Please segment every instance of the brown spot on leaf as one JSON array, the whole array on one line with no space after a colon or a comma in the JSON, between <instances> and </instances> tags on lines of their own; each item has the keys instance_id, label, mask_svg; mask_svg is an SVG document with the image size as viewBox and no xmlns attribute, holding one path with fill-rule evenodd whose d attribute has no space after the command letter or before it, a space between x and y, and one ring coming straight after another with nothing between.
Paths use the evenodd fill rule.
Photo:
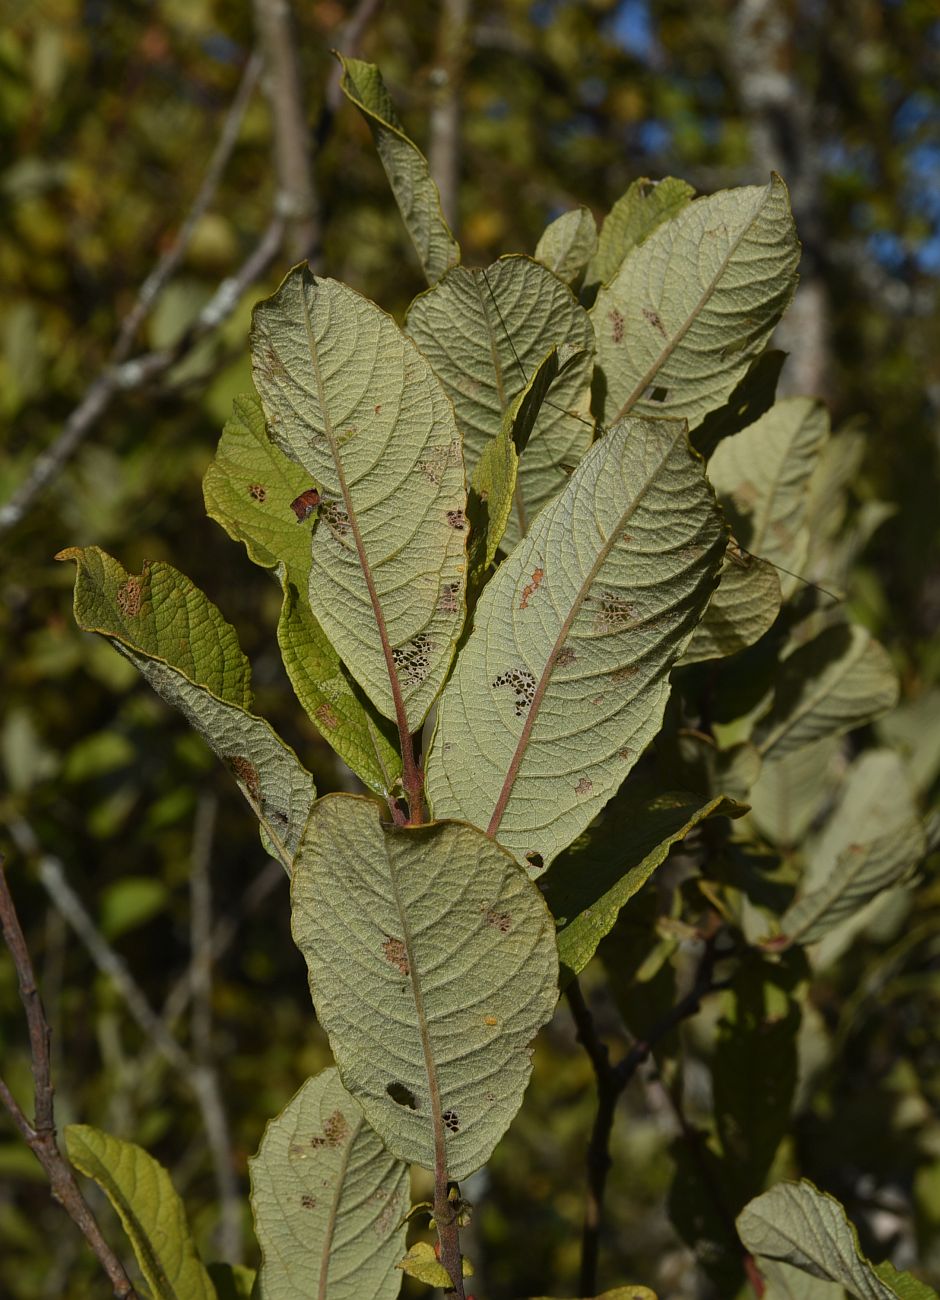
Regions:
<instances>
[{"instance_id":1,"label":"brown spot on leaf","mask_svg":"<svg viewBox=\"0 0 940 1300\"><path fill-rule=\"evenodd\" d=\"M300 1199L300 1203L303 1208L312 1210L316 1208L316 1201L314 1197L308 1194L303 1194Z\"/></svg>"},{"instance_id":2,"label":"brown spot on leaf","mask_svg":"<svg viewBox=\"0 0 940 1300\"><path fill-rule=\"evenodd\" d=\"M635 613L635 607L623 597L606 591L597 598L598 608L594 618L594 630L600 632L616 629L629 621Z\"/></svg>"},{"instance_id":3,"label":"brown spot on leaf","mask_svg":"<svg viewBox=\"0 0 940 1300\"><path fill-rule=\"evenodd\" d=\"M310 1146L315 1149L326 1146L335 1148L344 1144L349 1132L348 1122L340 1110L335 1110L327 1119L324 1124L324 1131L322 1135L315 1135L310 1140Z\"/></svg>"},{"instance_id":4,"label":"brown spot on leaf","mask_svg":"<svg viewBox=\"0 0 940 1300\"><path fill-rule=\"evenodd\" d=\"M323 702L317 708L314 713L314 717L319 725L328 730L334 730L339 724L340 719L332 708L327 702Z\"/></svg>"},{"instance_id":5,"label":"brown spot on leaf","mask_svg":"<svg viewBox=\"0 0 940 1300\"><path fill-rule=\"evenodd\" d=\"M438 602L438 610L442 613L456 613L459 607L459 601L460 583L448 583L441 586L441 593Z\"/></svg>"},{"instance_id":6,"label":"brown spot on leaf","mask_svg":"<svg viewBox=\"0 0 940 1300\"><path fill-rule=\"evenodd\" d=\"M664 339L668 337L659 314L654 309L643 307L642 312L643 316L652 327L659 332Z\"/></svg>"},{"instance_id":7,"label":"brown spot on leaf","mask_svg":"<svg viewBox=\"0 0 940 1300\"><path fill-rule=\"evenodd\" d=\"M628 762L632 761L635 757L635 751L634 751L628 747L624 747L617 750L618 755L623 761Z\"/></svg>"},{"instance_id":8,"label":"brown spot on leaf","mask_svg":"<svg viewBox=\"0 0 940 1300\"><path fill-rule=\"evenodd\" d=\"M447 511L446 516L447 522L450 527L457 531L462 531L466 529L467 523L465 512L462 509Z\"/></svg>"},{"instance_id":9,"label":"brown spot on leaf","mask_svg":"<svg viewBox=\"0 0 940 1300\"><path fill-rule=\"evenodd\" d=\"M264 486L258 483L253 483L248 486L247 490L249 495L255 500L259 502L264 502L267 494Z\"/></svg>"},{"instance_id":10,"label":"brown spot on leaf","mask_svg":"<svg viewBox=\"0 0 940 1300\"><path fill-rule=\"evenodd\" d=\"M419 633L415 638L392 651L393 659L402 681L411 685L420 685L426 678L430 670L431 656L434 646L432 639L427 633Z\"/></svg>"},{"instance_id":11,"label":"brown spot on leaf","mask_svg":"<svg viewBox=\"0 0 940 1300\"><path fill-rule=\"evenodd\" d=\"M493 680L492 685L495 688L507 685L511 687L515 694L515 712L517 717L525 716L534 698L535 686L535 679L532 673L520 667L512 669L500 674Z\"/></svg>"},{"instance_id":12,"label":"brown spot on leaf","mask_svg":"<svg viewBox=\"0 0 940 1300\"><path fill-rule=\"evenodd\" d=\"M603 693L599 693L599 694L592 698L591 702L594 707L599 706L603 701L605 697Z\"/></svg>"},{"instance_id":13,"label":"brown spot on leaf","mask_svg":"<svg viewBox=\"0 0 940 1300\"><path fill-rule=\"evenodd\" d=\"M406 946L402 940L387 936L382 946L384 954L387 961L394 966L404 975L410 975L410 964L408 959Z\"/></svg>"},{"instance_id":14,"label":"brown spot on leaf","mask_svg":"<svg viewBox=\"0 0 940 1300\"><path fill-rule=\"evenodd\" d=\"M320 515L336 538L342 538L348 535L351 530L348 514L339 502L334 501L326 503L321 502Z\"/></svg>"},{"instance_id":15,"label":"brown spot on leaf","mask_svg":"<svg viewBox=\"0 0 940 1300\"><path fill-rule=\"evenodd\" d=\"M570 647L564 646L559 651L555 659L555 665L563 667L571 664L576 661L577 656L574 650Z\"/></svg>"},{"instance_id":16,"label":"brown spot on leaf","mask_svg":"<svg viewBox=\"0 0 940 1300\"><path fill-rule=\"evenodd\" d=\"M588 795L592 792L593 786L592 781L586 777L581 777L575 788L575 793L582 797Z\"/></svg>"},{"instance_id":17,"label":"brown spot on leaf","mask_svg":"<svg viewBox=\"0 0 940 1300\"><path fill-rule=\"evenodd\" d=\"M611 324L611 336L614 343L618 344L623 341L624 331L624 318L621 312L613 307L608 314L608 318Z\"/></svg>"},{"instance_id":18,"label":"brown spot on leaf","mask_svg":"<svg viewBox=\"0 0 940 1300\"><path fill-rule=\"evenodd\" d=\"M544 578L544 569L538 566L533 572L530 580L524 587L519 607L522 610L526 609L531 598L539 588Z\"/></svg>"},{"instance_id":19,"label":"brown spot on leaf","mask_svg":"<svg viewBox=\"0 0 940 1300\"><path fill-rule=\"evenodd\" d=\"M626 664L608 674L610 681L617 683L621 683L630 679L636 675L638 671L637 665L631 664Z\"/></svg>"},{"instance_id":20,"label":"brown spot on leaf","mask_svg":"<svg viewBox=\"0 0 940 1300\"><path fill-rule=\"evenodd\" d=\"M483 1023L488 1026L494 1026L498 1025L498 1018L494 1016L490 1015L483 1016Z\"/></svg>"},{"instance_id":21,"label":"brown spot on leaf","mask_svg":"<svg viewBox=\"0 0 940 1300\"><path fill-rule=\"evenodd\" d=\"M261 789L258 768L243 756L231 756L228 760L228 765L235 776L245 787L250 797L256 804L260 802Z\"/></svg>"},{"instance_id":22,"label":"brown spot on leaf","mask_svg":"<svg viewBox=\"0 0 940 1300\"><path fill-rule=\"evenodd\" d=\"M116 602L124 617L136 617L139 613L142 596L142 584L146 569L139 577L132 576L119 588L116 594Z\"/></svg>"},{"instance_id":23,"label":"brown spot on leaf","mask_svg":"<svg viewBox=\"0 0 940 1300\"><path fill-rule=\"evenodd\" d=\"M486 924L504 934L509 932L512 928L513 922L512 914L508 912L498 910L492 907L486 909L485 905L481 905L481 910L485 910L485 920Z\"/></svg>"},{"instance_id":24,"label":"brown spot on leaf","mask_svg":"<svg viewBox=\"0 0 940 1300\"><path fill-rule=\"evenodd\" d=\"M381 403L374 406L374 413L377 415L381 413L382 407Z\"/></svg>"}]
</instances>

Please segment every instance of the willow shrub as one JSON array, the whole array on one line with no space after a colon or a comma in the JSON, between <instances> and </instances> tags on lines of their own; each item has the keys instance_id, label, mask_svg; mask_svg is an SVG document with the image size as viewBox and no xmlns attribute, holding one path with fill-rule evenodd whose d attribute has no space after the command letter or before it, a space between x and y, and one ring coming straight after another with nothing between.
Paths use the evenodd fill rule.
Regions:
<instances>
[{"instance_id":1,"label":"willow shrub","mask_svg":"<svg viewBox=\"0 0 940 1300\"><path fill-rule=\"evenodd\" d=\"M404 1272L463 1296L460 1229L470 1211L455 1185L486 1162L519 1108L530 1076L533 1038L671 846L692 833L686 865L721 924L729 1010L715 1068L718 1122L710 1159L725 1163L740 1244L712 1243L709 1266L733 1278L746 1251L781 1294L809 1295L834 1282L856 1297L898 1297L912 1281L865 1261L839 1204L804 1182L765 1188L792 1106L805 945L845 944L870 901L911 875L926 849L902 765L890 751L867 750L833 777L843 735L894 705L898 688L886 653L805 575L839 575L852 558L839 538L846 454L818 402L773 399L781 358L765 347L796 286L799 248L783 181L695 198L683 181L635 182L598 229L586 208L563 214L547 228L533 256L506 256L487 268L464 268L423 157L404 133L376 68L349 60L343 88L368 121L429 285L400 324L354 289L296 266L254 314L250 341L255 392L238 399L204 483L208 511L282 586L278 643L299 703L367 791L320 798L296 753L251 708L250 670L235 633L205 594L165 563L132 575L96 547L62 552L77 565L75 613L81 627L106 637L190 722L230 770L260 824L262 842L290 874L294 934L337 1065L308 1081L267 1129L251 1167L251 1203L263 1260L251 1294L271 1299L395 1297ZM201 1265L166 1174L140 1149L83 1126L67 1130L69 1155L116 1203L155 1296L214 1297L216 1280L249 1294L250 1274ZM437 1247L406 1247L410 1163L434 1171ZM769 1082L756 1107L732 1068L743 1056L765 1058ZM622 980L645 978L633 953L608 943L603 959ZM673 1207L680 1231L707 1236L678 1196ZM766 845L788 849L783 868Z\"/></svg>"}]
</instances>

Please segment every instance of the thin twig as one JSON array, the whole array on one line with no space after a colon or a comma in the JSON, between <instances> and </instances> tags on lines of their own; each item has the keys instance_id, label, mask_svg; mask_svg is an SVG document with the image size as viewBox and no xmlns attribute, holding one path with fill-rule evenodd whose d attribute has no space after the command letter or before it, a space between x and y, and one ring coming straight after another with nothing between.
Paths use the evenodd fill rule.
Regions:
<instances>
[{"instance_id":1,"label":"thin twig","mask_svg":"<svg viewBox=\"0 0 940 1300\"><path fill-rule=\"evenodd\" d=\"M254 19L264 59L263 88L270 104L277 185L276 209L288 222L288 251L293 259L310 258L318 261L322 235L318 199L312 173L310 144L296 39L289 0L254 0Z\"/></svg>"},{"instance_id":2,"label":"thin twig","mask_svg":"<svg viewBox=\"0 0 940 1300\"><path fill-rule=\"evenodd\" d=\"M60 1152L56 1139L50 1063L50 1035L27 946L6 878L3 858L0 854L0 928L16 969L21 1002L27 1019L34 1090L34 1118L31 1123L12 1095L4 1080L0 1077L0 1098L30 1149L46 1172L53 1196L63 1207L84 1235L109 1279L114 1296L122 1300L137 1300L136 1293L121 1262L105 1240L68 1164Z\"/></svg>"},{"instance_id":3,"label":"thin twig","mask_svg":"<svg viewBox=\"0 0 940 1300\"><path fill-rule=\"evenodd\" d=\"M622 1059L614 1066L610 1060L609 1050L598 1034L594 1020L576 978L569 983L566 992L577 1035L592 1063L597 1081L598 1103L587 1152L587 1195L582 1236L580 1285L581 1295L591 1295L596 1292L598 1259L603 1220L603 1204L607 1178L611 1163L609 1148L617 1101L638 1069L648 1058L656 1045L679 1024L697 1013L705 996L726 986L726 982L713 980L717 959L716 934L707 937L692 987L684 997L650 1029L645 1038L636 1040Z\"/></svg>"},{"instance_id":4,"label":"thin twig","mask_svg":"<svg viewBox=\"0 0 940 1300\"><path fill-rule=\"evenodd\" d=\"M218 1247L222 1258L231 1263L239 1263L242 1257L241 1200L234 1165L230 1128L212 1045L212 912L210 869L218 803L216 795L208 793L201 796L197 804L191 852L190 890L190 985L192 992L191 1037L193 1054L199 1073L207 1140L212 1158L219 1205Z\"/></svg>"}]
</instances>

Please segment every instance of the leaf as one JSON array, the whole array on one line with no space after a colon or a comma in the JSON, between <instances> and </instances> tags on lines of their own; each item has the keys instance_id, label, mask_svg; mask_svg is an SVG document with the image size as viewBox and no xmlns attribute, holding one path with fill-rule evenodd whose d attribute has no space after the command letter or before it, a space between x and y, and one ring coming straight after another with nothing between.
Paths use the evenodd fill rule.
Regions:
<instances>
[{"instance_id":1,"label":"leaf","mask_svg":"<svg viewBox=\"0 0 940 1300\"><path fill-rule=\"evenodd\" d=\"M909 1273L897 1270L888 1260L875 1266L875 1272L881 1281L889 1285L899 1300L940 1300L935 1290Z\"/></svg>"},{"instance_id":2,"label":"leaf","mask_svg":"<svg viewBox=\"0 0 940 1300\"><path fill-rule=\"evenodd\" d=\"M557 960L552 919L540 894L506 851L470 826L449 823L400 828L382 825L379 807L364 798L336 795L316 803L294 873L293 935L308 964L312 997L347 1088L357 1097L369 1122L397 1157L434 1169L436 1137L445 1147L449 1178L462 1179L485 1162L518 1110L531 1069L530 1040L553 1013L557 995Z\"/></svg>"},{"instance_id":3,"label":"leaf","mask_svg":"<svg viewBox=\"0 0 940 1300\"><path fill-rule=\"evenodd\" d=\"M267 437L262 408L254 394L235 398L232 420L226 424L214 460L205 474L203 487L207 512L236 540L244 542L250 558L264 568L277 568L284 594L277 634L284 664L300 703L322 735L363 782L380 795L391 789L400 773L402 759L384 732L388 724L357 694L343 670L340 658L310 610L307 592L311 562L310 525L301 526L291 505L311 484L309 472L285 456Z\"/></svg>"},{"instance_id":4,"label":"leaf","mask_svg":"<svg viewBox=\"0 0 940 1300\"><path fill-rule=\"evenodd\" d=\"M408 1167L386 1150L376 1133L366 1124L360 1104L343 1088L337 1069L330 1068L307 1080L283 1111L267 1125L258 1153L249 1161L252 1212L262 1256L259 1280L259 1300L305 1300L315 1294L323 1300L394 1299L401 1287L395 1264L405 1249L407 1211L410 1197Z\"/></svg>"},{"instance_id":5,"label":"leaf","mask_svg":"<svg viewBox=\"0 0 940 1300\"><path fill-rule=\"evenodd\" d=\"M754 1256L782 1262L814 1277L841 1284L858 1300L896 1300L896 1293L877 1277L870 1263L860 1252L856 1233L839 1202L832 1196L822 1193L810 1182L802 1180L798 1183L781 1183L749 1203L737 1218L736 1223L743 1244Z\"/></svg>"},{"instance_id":6,"label":"leaf","mask_svg":"<svg viewBox=\"0 0 940 1300\"><path fill-rule=\"evenodd\" d=\"M588 412L589 389L593 358L593 338L589 319L568 288L543 266L523 256L508 256L483 269L456 268L410 305L405 326L430 362L455 406L468 471L471 475L487 443L497 435L515 397L525 388L550 349L568 344L582 350L557 381L539 415L519 471L515 495L515 509L506 527L507 550L527 531L535 515L566 483L565 465L576 465L592 441L593 425Z\"/></svg>"},{"instance_id":7,"label":"leaf","mask_svg":"<svg viewBox=\"0 0 940 1300\"><path fill-rule=\"evenodd\" d=\"M168 1171L140 1147L111 1136L90 1125L67 1125L64 1134L68 1159L75 1168L98 1184L113 1206L130 1241L142 1273L155 1300L216 1300L216 1292L198 1255L190 1234L183 1205L172 1185Z\"/></svg>"},{"instance_id":8,"label":"leaf","mask_svg":"<svg viewBox=\"0 0 940 1300\"><path fill-rule=\"evenodd\" d=\"M792 575L804 568L809 550L810 533L807 520L810 481L829 436L829 416L822 403L806 398L793 398L778 403L742 431L723 441L709 461L707 471L738 542L755 555L792 572L781 575L780 583L785 600L796 590L800 579Z\"/></svg>"},{"instance_id":9,"label":"leaf","mask_svg":"<svg viewBox=\"0 0 940 1300\"><path fill-rule=\"evenodd\" d=\"M751 807L750 815L762 835L779 845L790 847L801 843L815 818L831 795L835 781L832 772L833 763L840 746L838 738L830 735L780 758L765 761L748 797Z\"/></svg>"},{"instance_id":10,"label":"leaf","mask_svg":"<svg viewBox=\"0 0 940 1300\"><path fill-rule=\"evenodd\" d=\"M859 757L849 774L840 803L811 858L811 869L803 896L781 917L781 930L791 943L813 944L856 913L882 891L901 881L917 866L926 853L926 841L909 782L898 756L889 750L870 750Z\"/></svg>"},{"instance_id":11,"label":"leaf","mask_svg":"<svg viewBox=\"0 0 940 1300\"><path fill-rule=\"evenodd\" d=\"M419 1241L414 1244L396 1266L408 1275L429 1286L449 1291L453 1289L450 1275L438 1259L434 1248L429 1242ZM474 1271L472 1265L466 1256L462 1256L462 1272L464 1277L472 1276Z\"/></svg>"},{"instance_id":12,"label":"leaf","mask_svg":"<svg viewBox=\"0 0 940 1300\"><path fill-rule=\"evenodd\" d=\"M535 260L541 263L569 285L576 281L596 251L598 243L597 227L592 213L587 207L581 206L576 209L566 212L549 224L539 240L534 253Z\"/></svg>"},{"instance_id":13,"label":"leaf","mask_svg":"<svg viewBox=\"0 0 940 1300\"><path fill-rule=\"evenodd\" d=\"M276 293L254 309L251 346L255 379L272 441L307 470L323 498L313 536L309 592L311 610L344 662L379 710L411 733L420 726L448 670L463 621L466 568L466 498L459 436L452 407L424 357L387 314L345 285L314 278L304 264L290 272Z\"/></svg>"},{"instance_id":14,"label":"leaf","mask_svg":"<svg viewBox=\"0 0 940 1300\"><path fill-rule=\"evenodd\" d=\"M594 1298L594 1300L657 1300L655 1293L645 1286L637 1285L626 1285L609 1290ZM538 1297L533 1300L553 1300L548 1297Z\"/></svg>"},{"instance_id":15,"label":"leaf","mask_svg":"<svg viewBox=\"0 0 940 1300\"><path fill-rule=\"evenodd\" d=\"M370 129L404 223L428 281L432 284L460 260L460 248L444 217L437 185L431 177L426 159L406 134L378 68L370 63L337 54L343 70L341 89L362 114Z\"/></svg>"},{"instance_id":16,"label":"leaf","mask_svg":"<svg viewBox=\"0 0 940 1300\"><path fill-rule=\"evenodd\" d=\"M442 697L427 767L428 792L437 817L461 817L492 834L538 872L574 840L618 788L660 726L669 690L669 674L713 589L724 538L710 488L680 422L634 420L613 429L592 447L559 497L541 513L528 536L497 571L478 602L473 629Z\"/></svg>"},{"instance_id":17,"label":"leaf","mask_svg":"<svg viewBox=\"0 0 940 1300\"><path fill-rule=\"evenodd\" d=\"M690 436L693 447L708 460L720 442L746 428L774 405L777 386L787 354L776 349L767 349L756 357L723 405L708 413Z\"/></svg>"},{"instance_id":18,"label":"leaf","mask_svg":"<svg viewBox=\"0 0 940 1300\"><path fill-rule=\"evenodd\" d=\"M252 1300L253 1290L256 1278L256 1271L241 1265L233 1265L226 1263L215 1262L208 1265L208 1272L216 1293L217 1300Z\"/></svg>"},{"instance_id":19,"label":"leaf","mask_svg":"<svg viewBox=\"0 0 940 1300\"><path fill-rule=\"evenodd\" d=\"M598 361L606 383L606 397L599 418L606 424L629 414L685 417L693 428L710 412L724 403L762 349L795 291L798 247L785 186L776 175L768 186L733 189L695 201L628 255L610 285L601 288L591 313L597 340Z\"/></svg>"},{"instance_id":20,"label":"leaf","mask_svg":"<svg viewBox=\"0 0 940 1300\"><path fill-rule=\"evenodd\" d=\"M541 362L527 385L516 396L505 414L498 435L486 445L473 473L468 500L468 518L470 525L468 605L473 608L489 567L493 564L510 517L517 480L519 457L526 446L546 395L559 372L558 351L554 347Z\"/></svg>"},{"instance_id":21,"label":"leaf","mask_svg":"<svg viewBox=\"0 0 940 1300\"><path fill-rule=\"evenodd\" d=\"M772 704L756 724L751 740L765 757L780 758L826 736L840 735L890 709L897 702L898 682L887 652L860 627L841 624L830 627L796 650L780 663Z\"/></svg>"},{"instance_id":22,"label":"leaf","mask_svg":"<svg viewBox=\"0 0 940 1300\"><path fill-rule=\"evenodd\" d=\"M606 810L603 821L557 858L541 880L541 887L556 920L562 987L587 966L602 939L612 929L622 907L666 859L673 844L678 843L702 820L715 816L739 816L745 809L723 796L708 800L684 793L655 794L627 786Z\"/></svg>"},{"instance_id":23,"label":"leaf","mask_svg":"<svg viewBox=\"0 0 940 1300\"><path fill-rule=\"evenodd\" d=\"M682 665L730 656L755 643L775 622L781 603L781 586L775 570L756 556L742 556L739 560L732 557L733 541L722 564L718 585L704 613L681 660Z\"/></svg>"},{"instance_id":24,"label":"leaf","mask_svg":"<svg viewBox=\"0 0 940 1300\"><path fill-rule=\"evenodd\" d=\"M127 658L165 701L178 709L232 773L261 824L263 838L288 871L315 794L312 777L266 721L248 711L251 702L250 669L233 629L206 596L178 571L161 561L145 565L140 575L128 575L117 561L96 547L61 550L56 559L75 561L77 568L73 610L79 628L102 635Z\"/></svg>"},{"instance_id":25,"label":"leaf","mask_svg":"<svg viewBox=\"0 0 940 1300\"><path fill-rule=\"evenodd\" d=\"M674 217L687 207L696 191L684 181L668 177L658 182L643 177L633 181L624 195L616 202L603 222L596 252L589 265L585 277L585 289L589 292L613 279L627 255L646 240L660 225Z\"/></svg>"}]
</instances>

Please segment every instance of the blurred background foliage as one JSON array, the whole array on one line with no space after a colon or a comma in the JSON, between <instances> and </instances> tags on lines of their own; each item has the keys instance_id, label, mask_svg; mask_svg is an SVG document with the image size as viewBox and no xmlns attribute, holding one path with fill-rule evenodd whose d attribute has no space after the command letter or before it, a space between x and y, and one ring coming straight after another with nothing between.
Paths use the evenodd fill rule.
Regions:
<instances>
[{"instance_id":1,"label":"blurred background foliage","mask_svg":"<svg viewBox=\"0 0 940 1300\"><path fill-rule=\"evenodd\" d=\"M482 264L504 251L531 251L547 220L582 202L601 216L637 176L681 175L702 191L785 175L804 242L803 289L779 343L791 353L781 390L823 394L859 446L845 506L858 531L846 587L852 611L888 646L902 679L902 705L876 728L908 758L926 808L940 771L940 511L940 19L930 0L480 0L470 6L463 46L459 229L466 262ZM135 572L145 559L168 559L205 590L237 628L254 668L257 705L312 768L321 792L351 785L292 697L273 639L280 593L204 515L200 483L234 396L250 385L246 341L251 303L273 289L291 261L288 242L222 325L155 381L119 392L62 471L4 536L0 566L2 843L52 1019L59 1124L78 1118L144 1144L169 1167L211 1258L218 1194L199 1110L185 1079L158 1054L39 883L42 855L56 862L155 1009L191 978L194 883L211 873L211 922L230 924L230 941L214 967L210 1023L172 1022L181 1040L216 1064L240 1182L265 1124L329 1054L310 1012L303 962L291 943L285 880L266 869L251 814L206 749L107 646L76 631L70 613L71 570L51 558L66 545L101 544ZM0 7L0 409L4 430L0 503L9 499L102 370L140 287L175 235L195 196L257 34L249 0L2 0ZM911 909L889 910L817 977L802 1018L797 1114L776 1164L812 1177L842 1198L869 1251L940 1280L940 889L928 878ZM331 47L351 40L349 19L364 18L357 53L380 65L412 136L425 147L453 5L404 0L386 6L314 0L295 6L296 43L319 209L317 265L400 314L423 285L365 126L349 105L330 106ZM480 1206L466 1242L488 1297L576 1291L585 1147L594 1107L593 1076L563 1007L538 1046L533 1085L506 1142L465 1191ZM720 1296L664 1213L675 1170L675 1121L663 1090L635 1079L618 1115L602 1281L641 1280L667 1298ZM135 338L139 351L171 346L260 239L277 193L269 103L260 89L250 99L229 164L178 269ZM105 1295L108 1287L9 1124L0 1118L0 1292L14 1300ZM737 993L713 1000L683 1035L685 1086L697 1121L708 1127L718 1016L733 1026ZM28 1097L26 1040L11 965L0 960L0 1049L5 1077ZM797 1068L772 1056L724 1065L744 1098L771 1086L774 1071ZM675 986L670 952L646 952L639 988L657 1006ZM596 963L584 982L613 1041L620 1025ZM608 940L628 943L644 902Z\"/></svg>"}]
</instances>

